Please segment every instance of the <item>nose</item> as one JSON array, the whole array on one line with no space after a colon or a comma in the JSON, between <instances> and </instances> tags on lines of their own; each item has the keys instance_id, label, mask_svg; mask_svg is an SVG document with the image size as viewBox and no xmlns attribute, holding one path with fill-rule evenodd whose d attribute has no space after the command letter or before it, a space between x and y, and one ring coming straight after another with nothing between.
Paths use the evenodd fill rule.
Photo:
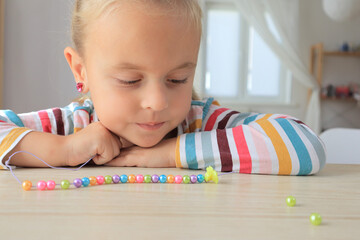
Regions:
<instances>
[{"instance_id":1,"label":"nose","mask_svg":"<svg viewBox=\"0 0 360 240\"><path fill-rule=\"evenodd\" d=\"M167 108L168 106L168 98L166 88L163 83L159 82L155 82L157 83L152 83L147 85L143 94L142 99L142 108L145 109L150 109L154 111L161 111Z\"/></svg>"}]
</instances>

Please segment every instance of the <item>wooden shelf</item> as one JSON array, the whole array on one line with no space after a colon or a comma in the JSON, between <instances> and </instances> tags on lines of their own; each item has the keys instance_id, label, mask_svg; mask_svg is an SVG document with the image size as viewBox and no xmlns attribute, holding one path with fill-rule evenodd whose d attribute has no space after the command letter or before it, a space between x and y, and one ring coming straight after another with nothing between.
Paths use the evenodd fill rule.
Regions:
<instances>
[{"instance_id":1,"label":"wooden shelf","mask_svg":"<svg viewBox=\"0 0 360 240\"><path fill-rule=\"evenodd\" d=\"M333 51L325 51L322 53L326 56L336 56L353 57L360 57L360 52L349 52Z\"/></svg>"},{"instance_id":2,"label":"wooden shelf","mask_svg":"<svg viewBox=\"0 0 360 240\"><path fill-rule=\"evenodd\" d=\"M321 100L328 101L335 101L350 102L355 102L353 103L357 102L357 100L351 97L331 97L321 96Z\"/></svg>"},{"instance_id":3,"label":"wooden shelf","mask_svg":"<svg viewBox=\"0 0 360 240\"><path fill-rule=\"evenodd\" d=\"M316 79L319 87L321 88L322 87L323 75L323 67L324 57L332 56L337 57L359 57L360 59L360 51L353 52L335 51L324 51L323 43L319 43L312 46L311 45L310 64L310 73L315 76ZM321 100L339 101L354 102L358 102L354 99L349 97L350 98L329 98L321 96Z\"/></svg>"}]
</instances>

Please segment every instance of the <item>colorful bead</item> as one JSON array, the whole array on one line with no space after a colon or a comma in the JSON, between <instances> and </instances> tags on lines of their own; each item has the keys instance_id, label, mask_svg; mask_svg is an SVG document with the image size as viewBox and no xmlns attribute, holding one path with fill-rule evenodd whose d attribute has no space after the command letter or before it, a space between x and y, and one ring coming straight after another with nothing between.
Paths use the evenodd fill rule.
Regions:
<instances>
[{"instance_id":1,"label":"colorful bead","mask_svg":"<svg viewBox=\"0 0 360 240\"><path fill-rule=\"evenodd\" d=\"M292 207L296 205L296 201L295 197L291 196L289 196L286 198L286 202L289 207Z\"/></svg>"},{"instance_id":2,"label":"colorful bead","mask_svg":"<svg viewBox=\"0 0 360 240\"><path fill-rule=\"evenodd\" d=\"M216 171L210 166L206 168L205 179L206 182L208 182L212 181L217 184L218 182L218 176Z\"/></svg>"},{"instance_id":3,"label":"colorful bead","mask_svg":"<svg viewBox=\"0 0 360 240\"><path fill-rule=\"evenodd\" d=\"M187 184L190 182L190 177L188 175L184 175L183 177L183 181L186 185Z\"/></svg>"},{"instance_id":4,"label":"colorful bead","mask_svg":"<svg viewBox=\"0 0 360 240\"><path fill-rule=\"evenodd\" d=\"M322 218L320 214L316 213L312 213L310 216L310 222L314 225L320 225L322 221Z\"/></svg>"},{"instance_id":5,"label":"colorful bead","mask_svg":"<svg viewBox=\"0 0 360 240\"><path fill-rule=\"evenodd\" d=\"M41 190L45 190L47 186L45 181L39 181L37 184L37 189L43 191Z\"/></svg>"},{"instance_id":6,"label":"colorful bead","mask_svg":"<svg viewBox=\"0 0 360 240\"><path fill-rule=\"evenodd\" d=\"M22 187L25 191L29 191L30 190L32 186L32 182L27 180L22 183Z\"/></svg>"},{"instance_id":7,"label":"colorful bead","mask_svg":"<svg viewBox=\"0 0 360 240\"><path fill-rule=\"evenodd\" d=\"M118 175L113 175L112 179L113 183L116 183L114 184L119 183L120 179L120 176Z\"/></svg>"},{"instance_id":8,"label":"colorful bead","mask_svg":"<svg viewBox=\"0 0 360 240\"><path fill-rule=\"evenodd\" d=\"M111 184L113 181L111 176L110 175L106 175L104 179L105 179L105 183L107 184Z\"/></svg>"},{"instance_id":9,"label":"colorful bead","mask_svg":"<svg viewBox=\"0 0 360 240\"><path fill-rule=\"evenodd\" d=\"M175 183L180 184L182 181L182 176L180 175L176 175L175 178Z\"/></svg>"},{"instance_id":10,"label":"colorful bead","mask_svg":"<svg viewBox=\"0 0 360 240\"><path fill-rule=\"evenodd\" d=\"M143 183L144 179L144 176L140 174L136 175L136 182L139 183Z\"/></svg>"},{"instance_id":11,"label":"colorful bead","mask_svg":"<svg viewBox=\"0 0 360 240\"><path fill-rule=\"evenodd\" d=\"M64 189L68 189L70 185L70 182L67 180L62 180L61 183L61 188Z\"/></svg>"},{"instance_id":12,"label":"colorful bead","mask_svg":"<svg viewBox=\"0 0 360 240\"><path fill-rule=\"evenodd\" d=\"M76 178L75 180L74 178L73 184L76 188L80 188L82 185L82 180L78 178Z\"/></svg>"},{"instance_id":13,"label":"colorful bead","mask_svg":"<svg viewBox=\"0 0 360 240\"><path fill-rule=\"evenodd\" d=\"M152 175L151 179L153 183L157 183L159 180L159 176L155 174L153 175Z\"/></svg>"},{"instance_id":14,"label":"colorful bead","mask_svg":"<svg viewBox=\"0 0 360 240\"><path fill-rule=\"evenodd\" d=\"M195 175L191 175L190 178L191 183L196 183L197 181L197 176Z\"/></svg>"},{"instance_id":15,"label":"colorful bead","mask_svg":"<svg viewBox=\"0 0 360 240\"><path fill-rule=\"evenodd\" d=\"M127 183L128 179L127 175L121 175L120 180L122 183Z\"/></svg>"},{"instance_id":16,"label":"colorful bead","mask_svg":"<svg viewBox=\"0 0 360 240\"><path fill-rule=\"evenodd\" d=\"M97 181L97 178L94 176L90 176L92 177L89 177L90 183L90 185L93 185L91 186L96 185Z\"/></svg>"},{"instance_id":17,"label":"colorful bead","mask_svg":"<svg viewBox=\"0 0 360 240\"><path fill-rule=\"evenodd\" d=\"M161 183L166 183L167 182L167 178L166 175L160 175L159 180Z\"/></svg>"},{"instance_id":18,"label":"colorful bead","mask_svg":"<svg viewBox=\"0 0 360 240\"><path fill-rule=\"evenodd\" d=\"M47 188L48 190L52 190L55 189L56 184L55 181L51 180L47 181L46 185L47 183Z\"/></svg>"},{"instance_id":19,"label":"colorful bead","mask_svg":"<svg viewBox=\"0 0 360 240\"><path fill-rule=\"evenodd\" d=\"M128 179L129 183L135 183L136 179L135 175L131 174L128 176Z\"/></svg>"},{"instance_id":20,"label":"colorful bead","mask_svg":"<svg viewBox=\"0 0 360 240\"><path fill-rule=\"evenodd\" d=\"M144 178L144 182L147 183L151 183L152 179L151 181L151 175L145 175Z\"/></svg>"},{"instance_id":21,"label":"colorful bead","mask_svg":"<svg viewBox=\"0 0 360 240\"><path fill-rule=\"evenodd\" d=\"M90 184L90 179L88 177L84 177L83 179L82 177L82 184L85 188L86 187Z\"/></svg>"},{"instance_id":22,"label":"colorful bead","mask_svg":"<svg viewBox=\"0 0 360 240\"><path fill-rule=\"evenodd\" d=\"M169 183L173 183L175 179L176 178L172 175L168 175L167 178L167 182Z\"/></svg>"},{"instance_id":23,"label":"colorful bead","mask_svg":"<svg viewBox=\"0 0 360 240\"><path fill-rule=\"evenodd\" d=\"M102 185L104 183L105 179L103 176L100 175L96 177L97 181L98 186L99 185Z\"/></svg>"},{"instance_id":24,"label":"colorful bead","mask_svg":"<svg viewBox=\"0 0 360 240\"><path fill-rule=\"evenodd\" d=\"M200 184L201 183L205 180L204 175L200 174L197 176L197 180Z\"/></svg>"}]
</instances>

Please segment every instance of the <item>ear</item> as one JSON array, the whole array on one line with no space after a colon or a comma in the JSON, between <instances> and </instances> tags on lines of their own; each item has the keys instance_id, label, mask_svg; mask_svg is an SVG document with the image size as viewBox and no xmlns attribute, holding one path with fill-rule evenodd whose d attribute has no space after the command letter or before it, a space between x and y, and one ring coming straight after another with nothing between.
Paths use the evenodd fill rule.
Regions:
<instances>
[{"instance_id":1,"label":"ear","mask_svg":"<svg viewBox=\"0 0 360 240\"><path fill-rule=\"evenodd\" d=\"M64 50L64 54L67 61L73 73L75 80L76 83L80 82L84 83L84 87L82 93L87 93L89 89L88 88L88 84L86 74L86 70L83 59L81 57L76 50L70 47L66 47Z\"/></svg>"}]
</instances>

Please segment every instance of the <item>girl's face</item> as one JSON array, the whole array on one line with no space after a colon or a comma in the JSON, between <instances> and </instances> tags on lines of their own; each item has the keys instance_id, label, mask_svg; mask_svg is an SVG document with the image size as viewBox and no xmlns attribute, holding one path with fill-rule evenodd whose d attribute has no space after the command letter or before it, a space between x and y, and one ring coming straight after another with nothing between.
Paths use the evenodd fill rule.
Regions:
<instances>
[{"instance_id":1,"label":"girl's face","mask_svg":"<svg viewBox=\"0 0 360 240\"><path fill-rule=\"evenodd\" d=\"M85 43L84 62L85 76L84 81L90 92L97 115L104 126L117 135L137 145L144 147L154 146L159 142L172 130L184 120L190 108L193 82L197 60L200 41L200 34L198 30L187 22L186 18L167 14L149 14L143 9L137 8L128 3L122 3L121 9L101 18L91 25Z\"/></svg>"}]
</instances>

